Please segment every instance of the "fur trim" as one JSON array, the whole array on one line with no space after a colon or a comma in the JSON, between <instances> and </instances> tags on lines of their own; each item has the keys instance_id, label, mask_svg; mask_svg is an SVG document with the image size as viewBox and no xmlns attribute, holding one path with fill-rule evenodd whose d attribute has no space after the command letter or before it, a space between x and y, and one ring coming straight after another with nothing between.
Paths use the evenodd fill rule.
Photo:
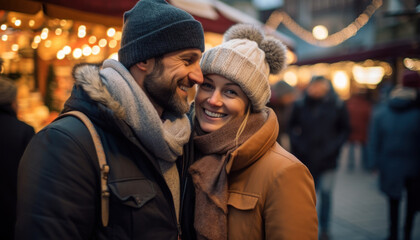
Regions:
<instances>
[{"instance_id":1,"label":"fur trim","mask_svg":"<svg viewBox=\"0 0 420 240\"><path fill-rule=\"evenodd\" d=\"M252 41L254 41L259 45L264 38L264 35L260 28L250 24L237 24L228 29L224 35L224 42L228 41L232 39L248 39Z\"/></svg>"},{"instance_id":2,"label":"fur trim","mask_svg":"<svg viewBox=\"0 0 420 240\"><path fill-rule=\"evenodd\" d=\"M270 73L272 74L276 74L278 73L286 67L286 48L284 44L280 41L272 37L266 37L261 43L259 47L265 52L266 58L267 61L270 67Z\"/></svg>"},{"instance_id":3,"label":"fur trim","mask_svg":"<svg viewBox=\"0 0 420 240\"><path fill-rule=\"evenodd\" d=\"M75 85L82 87L84 91L88 94L91 99L97 102L102 104L114 112L115 115L120 118L124 118L125 114L125 110L120 104L120 103L113 98L106 87L103 83L100 77L99 70L99 65L91 64L81 64L74 66L72 74L75 80Z\"/></svg>"}]
</instances>

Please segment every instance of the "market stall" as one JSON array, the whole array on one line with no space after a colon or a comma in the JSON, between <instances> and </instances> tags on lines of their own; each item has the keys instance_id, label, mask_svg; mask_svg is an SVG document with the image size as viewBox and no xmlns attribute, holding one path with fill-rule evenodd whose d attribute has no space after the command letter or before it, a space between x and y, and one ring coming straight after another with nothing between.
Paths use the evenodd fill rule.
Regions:
<instances>
[{"instance_id":1,"label":"market stall","mask_svg":"<svg viewBox=\"0 0 420 240\"><path fill-rule=\"evenodd\" d=\"M19 117L32 125L38 130L57 116L69 94L72 86L71 70L74 65L83 62L98 63L108 58L115 58L120 44L121 35L122 17L124 12L134 6L137 0L124 0L120 1L106 0L93 0L89 1L77 0L68 1L62 0L41 0L37 1L23 0L0 0L0 57L3 63L1 73L15 80L19 86ZM221 43L223 33L232 25L236 23L250 23L264 27L262 23L242 12L219 1L201 0L172 0L168 2L191 13L195 18L201 22L205 31L206 50ZM294 42L286 36L269 28L265 28L266 32L278 38L286 44L290 50L294 50ZM293 52L289 51L291 61L297 61L293 57Z\"/></svg>"}]
</instances>

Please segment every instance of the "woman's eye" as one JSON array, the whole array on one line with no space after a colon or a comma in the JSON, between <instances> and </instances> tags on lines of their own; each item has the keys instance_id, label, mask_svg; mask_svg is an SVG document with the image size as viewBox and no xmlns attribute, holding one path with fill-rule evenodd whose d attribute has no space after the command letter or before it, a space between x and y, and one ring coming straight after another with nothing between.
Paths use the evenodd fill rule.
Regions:
<instances>
[{"instance_id":1,"label":"woman's eye","mask_svg":"<svg viewBox=\"0 0 420 240\"><path fill-rule=\"evenodd\" d=\"M211 84L207 83L204 83L200 85L200 88L205 90L209 90L213 89L213 86Z\"/></svg>"},{"instance_id":2,"label":"woman's eye","mask_svg":"<svg viewBox=\"0 0 420 240\"><path fill-rule=\"evenodd\" d=\"M226 90L226 93L227 95L236 96L238 95L236 91L232 90Z\"/></svg>"}]
</instances>

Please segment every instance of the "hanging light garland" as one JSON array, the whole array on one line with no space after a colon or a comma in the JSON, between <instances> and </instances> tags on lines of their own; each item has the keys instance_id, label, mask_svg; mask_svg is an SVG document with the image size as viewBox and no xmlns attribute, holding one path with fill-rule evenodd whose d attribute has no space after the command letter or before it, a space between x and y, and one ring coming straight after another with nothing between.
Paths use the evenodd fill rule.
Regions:
<instances>
[{"instance_id":1,"label":"hanging light garland","mask_svg":"<svg viewBox=\"0 0 420 240\"><path fill-rule=\"evenodd\" d=\"M306 30L290 17L286 12L282 11L274 11L270 16L266 23L267 26L273 29L277 29L278 26L282 23L291 31L296 35L305 41L313 45L323 47L332 47L340 44L356 34L369 20L374 13L378 8L382 6L382 0L372 0L372 3L351 23L346 27L339 31L321 40L314 37L311 31Z\"/></svg>"}]
</instances>

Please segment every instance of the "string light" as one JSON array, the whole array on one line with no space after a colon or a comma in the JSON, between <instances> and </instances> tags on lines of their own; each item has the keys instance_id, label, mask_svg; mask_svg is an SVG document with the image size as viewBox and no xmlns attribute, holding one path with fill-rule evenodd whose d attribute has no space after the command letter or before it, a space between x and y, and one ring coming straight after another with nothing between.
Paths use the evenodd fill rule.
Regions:
<instances>
[{"instance_id":1,"label":"string light","mask_svg":"<svg viewBox=\"0 0 420 240\"><path fill-rule=\"evenodd\" d=\"M99 46L101 47L105 47L107 44L107 40L103 38L99 40Z\"/></svg>"},{"instance_id":2,"label":"string light","mask_svg":"<svg viewBox=\"0 0 420 240\"><path fill-rule=\"evenodd\" d=\"M34 43L39 44L41 41L41 37L38 35L37 34L34 38Z\"/></svg>"},{"instance_id":3,"label":"string light","mask_svg":"<svg viewBox=\"0 0 420 240\"><path fill-rule=\"evenodd\" d=\"M368 21L377 9L382 6L382 0L372 0L372 3L365 9L363 13L358 16L355 20L346 27L339 31L329 36L324 39L316 39L311 32L307 30L302 27L291 18L286 12L274 11L270 16L266 23L267 26L276 29L282 23L291 31L296 35L305 41L313 45L324 47L332 47L340 44L356 34Z\"/></svg>"},{"instance_id":4,"label":"string light","mask_svg":"<svg viewBox=\"0 0 420 240\"><path fill-rule=\"evenodd\" d=\"M55 31L55 34L58 36L62 34L62 29L61 28L57 28Z\"/></svg>"},{"instance_id":5,"label":"string light","mask_svg":"<svg viewBox=\"0 0 420 240\"><path fill-rule=\"evenodd\" d=\"M65 55L69 55L71 52L71 47L67 45L63 47L63 51Z\"/></svg>"},{"instance_id":6,"label":"string light","mask_svg":"<svg viewBox=\"0 0 420 240\"><path fill-rule=\"evenodd\" d=\"M109 43L109 47L111 48L115 48L117 46L117 42L114 38L113 40L110 40Z\"/></svg>"},{"instance_id":7,"label":"string light","mask_svg":"<svg viewBox=\"0 0 420 240\"><path fill-rule=\"evenodd\" d=\"M47 51L48 53L42 55L41 58L50 59L55 55L55 59L62 60L68 59L68 60L84 58L88 58L92 55L96 56L107 53L112 48L114 53L121 40L122 31L113 27L108 28L104 31L97 31L101 28L95 25L75 24L71 21L63 19L45 19L49 22L44 25L41 19L29 17L22 19L15 16L11 16L10 21L10 25L3 23L0 24L0 42L6 42L11 40L14 35L9 35L4 32L15 27L19 27L28 28L32 33L32 38L29 44L32 49L42 48L42 51ZM15 44L9 47L10 51L19 52L19 45ZM38 27L45 26L40 29ZM78 38L75 41L74 37Z\"/></svg>"},{"instance_id":8,"label":"string light","mask_svg":"<svg viewBox=\"0 0 420 240\"><path fill-rule=\"evenodd\" d=\"M21 24L22 23L20 19L18 19L14 22L15 26L19 27Z\"/></svg>"},{"instance_id":9,"label":"string light","mask_svg":"<svg viewBox=\"0 0 420 240\"><path fill-rule=\"evenodd\" d=\"M98 55L100 52L100 47L98 45L94 45L92 48L92 54L94 55Z\"/></svg>"},{"instance_id":10,"label":"string light","mask_svg":"<svg viewBox=\"0 0 420 240\"><path fill-rule=\"evenodd\" d=\"M66 55L64 51L65 50L59 50L57 53L57 59L61 60L64 59L64 58Z\"/></svg>"},{"instance_id":11,"label":"string light","mask_svg":"<svg viewBox=\"0 0 420 240\"><path fill-rule=\"evenodd\" d=\"M109 37L113 37L116 33L116 32L115 28L109 28L107 31L107 36Z\"/></svg>"},{"instance_id":12,"label":"string light","mask_svg":"<svg viewBox=\"0 0 420 240\"><path fill-rule=\"evenodd\" d=\"M11 48L13 52L14 51L15 52L19 50L19 45L17 44L12 44Z\"/></svg>"},{"instance_id":13,"label":"string light","mask_svg":"<svg viewBox=\"0 0 420 240\"><path fill-rule=\"evenodd\" d=\"M73 50L73 56L75 59L79 59L82 55L83 54L82 49L78 48L77 48Z\"/></svg>"},{"instance_id":14,"label":"string light","mask_svg":"<svg viewBox=\"0 0 420 240\"><path fill-rule=\"evenodd\" d=\"M94 44L96 42L97 38L94 36L90 36L88 40L89 44Z\"/></svg>"}]
</instances>

